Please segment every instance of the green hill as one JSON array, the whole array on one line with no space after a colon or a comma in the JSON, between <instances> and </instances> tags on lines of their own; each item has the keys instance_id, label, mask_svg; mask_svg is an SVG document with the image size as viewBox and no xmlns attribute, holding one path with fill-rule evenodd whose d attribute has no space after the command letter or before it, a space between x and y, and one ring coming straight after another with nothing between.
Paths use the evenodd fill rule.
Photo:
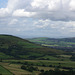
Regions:
<instances>
[{"instance_id":1,"label":"green hill","mask_svg":"<svg viewBox=\"0 0 75 75\"><path fill-rule=\"evenodd\" d=\"M22 58L27 59L34 59L45 56L46 55L52 56L62 54L65 52L58 50L49 48L41 46L42 45L35 44L31 42L30 42L27 40L17 37L10 35L0 35L0 58L5 59L9 59L7 58L11 59L9 58L14 59L12 58L19 59L24 59Z\"/></svg>"},{"instance_id":2,"label":"green hill","mask_svg":"<svg viewBox=\"0 0 75 75\"><path fill-rule=\"evenodd\" d=\"M47 38L43 37L41 38L37 38L29 39L29 41L39 44L43 46L47 46L48 47L62 50L70 52L75 52L75 38L62 38L58 39L52 38Z\"/></svg>"}]
</instances>

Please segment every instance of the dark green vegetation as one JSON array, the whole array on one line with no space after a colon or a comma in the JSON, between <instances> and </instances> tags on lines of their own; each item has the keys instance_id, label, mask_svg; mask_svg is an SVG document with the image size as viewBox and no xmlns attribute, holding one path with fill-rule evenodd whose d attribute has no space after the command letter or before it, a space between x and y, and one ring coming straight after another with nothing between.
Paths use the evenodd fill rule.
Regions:
<instances>
[{"instance_id":1,"label":"dark green vegetation","mask_svg":"<svg viewBox=\"0 0 75 75\"><path fill-rule=\"evenodd\" d=\"M75 61L75 55L73 55L70 59L70 60Z\"/></svg>"},{"instance_id":2,"label":"dark green vegetation","mask_svg":"<svg viewBox=\"0 0 75 75\"><path fill-rule=\"evenodd\" d=\"M9 35L0 35L0 61L1 75L3 71L3 68L7 70L8 72L12 74L12 73L16 75L22 75L26 74L31 75L49 75L46 73L53 73L52 75L57 72L60 74L61 73L63 75L62 72L64 72L64 75L67 75L67 73L71 73L71 72L75 71L75 57L74 53L75 54L74 50L72 51L66 51L50 48L45 46L46 45L48 44L46 44L44 45L43 44L39 45L39 43L36 44L24 39L21 39L21 38ZM58 68L59 70L59 72L54 69ZM5 70L4 73L6 73ZM41 45L43 45L42 47Z\"/></svg>"},{"instance_id":3,"label":"dark green vegetation","mask_svg":"<svg viewBox=\"0 0 75 75\"><path fill-rule=\"evenodd\" d=\"M28 66L29 65L25 66L27 65L23 65L22 64L21 69L26 70L31 72L35 71L39 71L42 72L38 75L75 75L75 71L72 70L74 69L67 67L69 68L63 67L69 70L68 71L64 71L63 69L62 71L59 69L60 65L59 67L55 67L55 69L54 70L44 71L43 69L39 70L38 67ZM46 66L45 65L45 67L46 67ZM49 65L49 67L50 67L50 66Z\"/></svg>"},{"instance_id":4,"label":"dark green vegetation","mask_svg":"<svg viewBox=\"0 0 75 75\"><path fill-rule=\"evenodd\" d=\"M21 74L19 75L23 74L36 75L40 75L38 74L43 75L50 75L48 74L53 75L57 72L58 73L62 73L57 75L73 75L75 74L75 62L71 61L57 61L43 60L3 60L1 65L3 66L9 70L14 74L16 75ZM73 71L73 74L72 73Z\"/></svg>"},{"instance_id":5,"label":"dark green vegetation","mask_svg":"<svg viewBox=\"0 0 75 75\"><path fill-rule=\"evenodd\" d=\"M46 56L46 55L51 56L61 54L63 54L63 51L58 50L45 47L43 47L40 45L35 44L26 40L22 39L21 38L9 35L0 35L0 58L3 59L15 59L13 58L18 59L35 59Z\"/></svg>"},{"instance_id":6,"label":"dark green vegetation","mask_svg":"<svg viewBox=\"0 0 75 75\"><path fill-rule=\"evenodd\" d=\"M37 71L39 70L38 67L34 67L29 65L30 66L26 65L23 65L22 64L21 69L26 70L30 72Z\"/></svg>"},{"instance_id":7,"label":"dark green vegetation","mask_svg":"<svg viewBox=\"0 0 75 75\"><path fill-rule=\"evenodd\" d=\"M43 46L44 46L56 49L63 50L67 52L75 52L75 38L65 38L61 39L47 38L32 38L34 39L29 39L29 41L39 44Z\"/></svg>"},{"instance_id":8,"label":"dark green vegetation","mask_svg":"<svg viewBox=\"0 0 75 75\"><path fill-rule=\"evenodd\" d=\"M58 67L62 68L67 67L71 68L71 67L75 69L75 62L73 61L56 61L44 60L4 60L2 61L6 63L17 64L22 64L32 66L37 66L50 67Z\"/></svg>"},{"instance_id":9,"label":"dark green vegetation","mask_svg":"<svg viewBox=\"0 0 75 75\"><path fill-rule=\"evenodd\" d=\"M0 64L0 75L13 75L10 71L6 69L2 66Z\"/></svg>"},{"instance_id":10,"label":"dark green vegetation","mask_svg":"<svg viewBox=\"0 0 75 75\"><path fill-rule=\"evenodd\" d=\"M54 49L58 49L64 51L65 51L65 55L63 55L58 56L60 59L60 56L62 57L66 57L70 59L71 61L75 61L75 38L65 38L61 39L47 38L32 38L34 39L30 39L28 40L37 44L39 44L46 47Z\"/></svg>"},{"instance_id":11,"label":"dark green vegetation","mask_svg":"<svg viewBox=\"0 0 75 75\"><path fill-rule=\"evenodd\" d=\"M39 75L75 75L75 71L72 70L68 71L62 71L58 69L54 69L56 70L51 70L40 73Z\"/></svg>"}]
</instances>

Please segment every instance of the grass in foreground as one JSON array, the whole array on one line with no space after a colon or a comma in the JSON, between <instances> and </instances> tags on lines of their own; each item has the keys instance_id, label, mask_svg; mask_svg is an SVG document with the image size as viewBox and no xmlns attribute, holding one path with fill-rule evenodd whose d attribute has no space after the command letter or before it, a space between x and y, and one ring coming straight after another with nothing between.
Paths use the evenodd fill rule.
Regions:
<instances>
[{"instance_id":1,"label":"grass in foreground","mask_svg":"<svg viewBox=\"0 0 75 75\"><path fill-rule=\"evenodd\" d=\"M20 68L22 66L18 64L1 63L2 66L9 70L9 71L12 72L13 74L9 74L7 72L4 72L4 74L2 73L2 75L13 75L14 74L14 75L30 75L33 73L27 71L29 71L23 70ZM3 71L2 72L3 72Z\"/></svg>"},{"instance_id":2,"label":"grass in foreground","mask_svg":"<svg viewBox=\"0 0 75 75\"><path fill-rule=\"evenodd\" d=\"M57 61L43 60L3 60L2 63L0 63L2 66L6 68L14 74L17 75L21 75L21 74L25 75L23 74L35 75L39 75L41 69L42 70L46 71L53 70L57 67L59 67L60 70L63 71L61 70L68 71L70 70L68 69L64 69L67 68L71 68L72 67L74 71L75 67L75 62L71 61ZM36 67L40 70L37 71L29 72L29 71L21 69L21 67L22 65L26 65ZM64 67L66 68L63 68Z\"/></svg>"},{"instance_id":3,"label":"grass in foreground","mask_svg":"<svg viewBox=\"0 0 75 75\"><path fill-rule=\"evenodd\" d=\"M0 65L0 74L5 75L13 75L10 71L4 68L4 67Z\"/></svg>"}]
</instances>

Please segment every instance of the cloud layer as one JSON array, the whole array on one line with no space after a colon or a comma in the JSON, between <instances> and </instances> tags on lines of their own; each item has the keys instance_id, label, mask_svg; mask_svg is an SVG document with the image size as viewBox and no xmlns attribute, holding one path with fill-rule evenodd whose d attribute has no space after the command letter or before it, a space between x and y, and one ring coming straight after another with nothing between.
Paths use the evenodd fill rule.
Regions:
<instances>
[{"instance_id":1,"label":"cloud layer","mask_svg":"<svg viewBox=\"0 0 75 75\"><path fill-rule=\"evenodd\" d=\"M13 34L18 35L20 34L25 35L35 36L38 37L36 36L52 37L73 36L75 36L75 9L75 0L8 0L8 2L6 6L7 7L1 7L0 10L0 34L3 33Z\"/></svg>"},{"instance_id":2,"label":"cloud layer","mask_svg":"<svg viewBox=\"0 0 75 75\"><path fill-rule=\"evenodd\" d=\"M75 20L75 14L74 16L75 12L75 0L8 0L8 3L6 8L1 8L0 11L0 15L1 13L0 17L6 17L8 14L8 17L11 13L11 16L24 17L28 17L37 18L46 19L57 20L58 22L58 20L62 21L66 21Z\"/></svg>"}]
</instances>

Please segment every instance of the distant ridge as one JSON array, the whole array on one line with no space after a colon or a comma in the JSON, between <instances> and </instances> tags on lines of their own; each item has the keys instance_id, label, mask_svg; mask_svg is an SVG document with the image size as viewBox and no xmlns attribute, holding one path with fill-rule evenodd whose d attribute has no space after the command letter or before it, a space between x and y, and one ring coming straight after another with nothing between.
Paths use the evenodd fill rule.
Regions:
<instances>
[{"instance_id":1,"label":"distant ridge","mask_svg":"<svg viewBox=\"0 0 75 75\"><path fill-rule=\"evenodd\" d=\"M62 50L74 52L73 51L75 52L75 37L65 38L48 38L42 37L40 38L35 38L29 39L29 41L39 44L43 46L44 46L48 47Z\"/></svg>"},{"instance_id":2,"label":"distant ridge","mask_svg":"<svg viewBox=\"0 0 75 75\"><path fill-rule=\"evenodd\" d=\"M10 58L8 59L12 58L15 59L13 58L17 59L15 58L22 59L35 59L39 57L42 57L44 55L51 55L51 56L59 54L63 54L65 52L58 50L49 48L41 46L42 45L35 44L25 39L20 38L12 35L2 35L1 33L0 38L0 58L6 59Z\"/></svg>"}]
</instances>

